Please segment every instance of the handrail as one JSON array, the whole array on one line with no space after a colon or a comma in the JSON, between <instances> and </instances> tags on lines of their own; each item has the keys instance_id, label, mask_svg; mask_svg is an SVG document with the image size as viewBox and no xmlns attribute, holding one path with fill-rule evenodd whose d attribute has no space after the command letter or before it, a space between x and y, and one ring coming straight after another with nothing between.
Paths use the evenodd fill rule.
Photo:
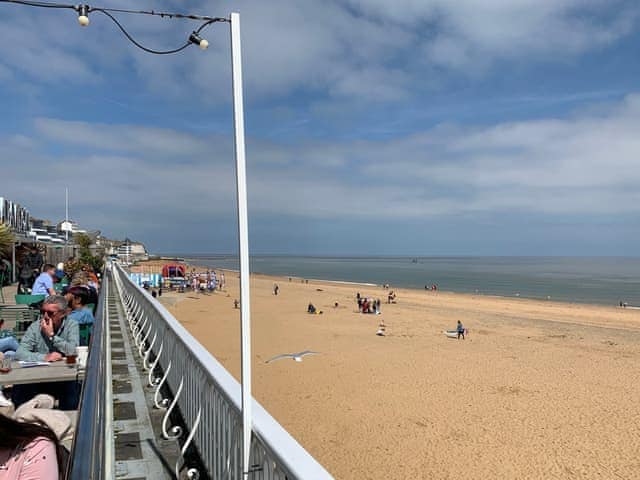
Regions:
<instances>
[{"instance_id":1,"label":"handrail","mask_svg":"<svg viewBox=\"0 0 640 480\"><path fill-rule=\"evenodd\" d=\"M113 288L111 284L111 273L106 269L100 293L86 369L78 417L68 472L67 479L72 480L85 480L90 478L94 480L111 480L109 473L113 471L113 466L106 465L110 458L105 454L112 446L108 444L109 440L104 434L107 430L106 419L106 412L110 407L112 399L107 394L111 379L108 373L108 362L109 336L104 334L108 321L106 310L107 304L106 300L108 289Z\"/></svg>"},{"instance_id":2,"label":"handrail","mask_svg":"<svg viewBox=\"0 0 640 480\"><path fill-rule=\"evenodd\" d=\"M154 382L157 397L165 383L175 397L171 401L165 398L157 404L169 407L169 412L176 404L187 428L192 429L187 440L192 440L209 477L236 480L247 478L243 475L241 447L242 435L241 386L224 367L155 299L133 282L119 265L114 265L113 276L125 308L136 343L148 359L150 350L164 374ZM249 473L248 479L283 480L306 479L321 480L334 478L253 398L253 422L251 448L251 462L253 474ZM166 438L186 437L179 427L173 427L171 433L165 432ZM157 335L162 339L162 344L149 345L145 340Z\"/></svg>"}]
</instances>

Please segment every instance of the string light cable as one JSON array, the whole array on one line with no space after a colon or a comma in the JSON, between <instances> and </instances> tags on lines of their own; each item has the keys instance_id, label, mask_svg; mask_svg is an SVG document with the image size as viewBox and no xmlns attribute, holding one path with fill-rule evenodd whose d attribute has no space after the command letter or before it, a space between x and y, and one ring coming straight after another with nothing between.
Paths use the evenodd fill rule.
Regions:
<instances>
[{"instance_id":1,"label":"string light cable","mask_svg":"<svg viewBox=\"0 0 640 480\"><path fill-rule=\"evenodd\" d=\"M229 19L222 17L215 17L176 13L160 12L152 10L133 10L112 8L96 7L92 7L88 5L76 5L56 3L25 0L0 0L0 3L10 3L34 7L60 9L70 9L76 11L78 15L78 21L81 26L85 27L89 25L89 13L94 12L99 12L106 16L115 23L129 41L142 50L148 53L159 55L173 54L181 51L193 44L198 45L203 51L207 48L209 44L207 40L201 38L200 34L205 28L214 23L221 22L230 22ZM190 34L186 43L174 49L166 50L158 50L147 47L136 41L133 37L124 27L112 13L146 15L159 16L163 18L175 19L184 19L204 22L199 27Z\"/></svg>"}]
</instances>

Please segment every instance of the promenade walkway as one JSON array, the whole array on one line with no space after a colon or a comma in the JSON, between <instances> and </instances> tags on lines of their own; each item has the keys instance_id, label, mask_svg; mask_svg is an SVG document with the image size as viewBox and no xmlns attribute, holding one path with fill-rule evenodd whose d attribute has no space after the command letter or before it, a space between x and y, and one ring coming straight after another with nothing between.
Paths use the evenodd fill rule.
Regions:
<instances>
[{"instance_id":1,"label":"promenade walkway","mask_svg":"<svg viewBox=\"0 0 640 480\"><path fill-rule=\"evenodd\" d=\"M115 455L115 473L118 478L134 480L145 479L161 480L174 478L173 467L178 457L178 446L176 440L163 440L161 433L161 422L164 411L153 407L153 390L145 387L147 379L142 363L134 353L131 335L128 329L122 304L114 291L114 285L107 285L106 314L108 328L105 332L110 340L110 358L112 386L113 436L113 448Z\"/></svg>"}]
</instances>

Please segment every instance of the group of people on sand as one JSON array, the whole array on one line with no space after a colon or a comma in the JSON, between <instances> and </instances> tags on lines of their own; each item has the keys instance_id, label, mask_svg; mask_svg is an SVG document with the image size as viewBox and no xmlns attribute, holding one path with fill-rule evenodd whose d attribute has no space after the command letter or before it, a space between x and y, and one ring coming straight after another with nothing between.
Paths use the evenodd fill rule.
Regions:
<instances>
[{"instance_id":1,"label":"group of people on sand","mask_svg":"<svg viewBox=\"0 0 640 480\"><path fill-rule=\"evenodd\" d=\"M374 299L365 297L360 294L360 292L356 292L356 300L358 307L358 312L363 313L380 314L380 299ZM444 331L450 336L455 335L454 338L465 340L468 331L464 326L460 320L457 323L455 330ZM377 336L387 336L387 326L382 318L379 323L376 333ZM315 307L312 302L309 302L307 309L307 314L322 314L323 312ZM277 296L277 284L275 284L273 294ZM392 290L390 293L389 291L389 296L395 299L395 295ZM334 308L338 308L339 304L335 301Z\"/></svg>"},{"instance_id":2,"label":"group of people on sand","mask_svg":"<svg viewBox=\"0 0 640 480\"><path fill-rule=\"evenodd\" d=\"M361 296L358 291L356 298L359 313L377 314L381 314L380 305L380 299L374 299Z\"/></svg>"},{"instance_id":3,"label":"group of people on sand","mask_svg":"<svg viewBox=\"0 0 640 480\"><path fill-rule=\"evenodd\" d=\"M197 273L194 268L191 272L187 274L186 283L195 292L207 292L211 293L217 290L223 290L225 283L225 274L221 270L218 275L215 270L208 270L204 272Z\"/></svg>"}]
</instances>

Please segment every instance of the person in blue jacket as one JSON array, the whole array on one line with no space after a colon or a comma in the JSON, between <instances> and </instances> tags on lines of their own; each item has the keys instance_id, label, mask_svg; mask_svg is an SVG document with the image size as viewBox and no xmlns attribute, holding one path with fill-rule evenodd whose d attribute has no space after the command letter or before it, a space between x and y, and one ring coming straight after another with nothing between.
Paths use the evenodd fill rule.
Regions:
<instances>
[{"instance_id":1,"label":"person in blue jacket","mask_svg":"<svg viewBox=\"0 0 640 480\"><path fill-rule=\"evenodd\" d=\"M76 321L80 329L88 329L87 333L80 336L80 345L84 346L88 346L88 342L91 336L93 324L95 320L92 310L86 306L90 298L90 291L89 287L83 286L73 286L66 290L65 296L72 311L68 314L68 318Z\"/></svg>"},{"instance_id":2,"label":"person in blue jacket","mask_svg":"<svg viewBox=\"0 0 640 480\"><path fill-rule=\"evenodd\" d=\"M463 325L460 320L458 320L457 325L456 332L457 330L457 339L459 340L461 336L464 341L465 337L465 329Z\"/></svg>"}]
</instances>

